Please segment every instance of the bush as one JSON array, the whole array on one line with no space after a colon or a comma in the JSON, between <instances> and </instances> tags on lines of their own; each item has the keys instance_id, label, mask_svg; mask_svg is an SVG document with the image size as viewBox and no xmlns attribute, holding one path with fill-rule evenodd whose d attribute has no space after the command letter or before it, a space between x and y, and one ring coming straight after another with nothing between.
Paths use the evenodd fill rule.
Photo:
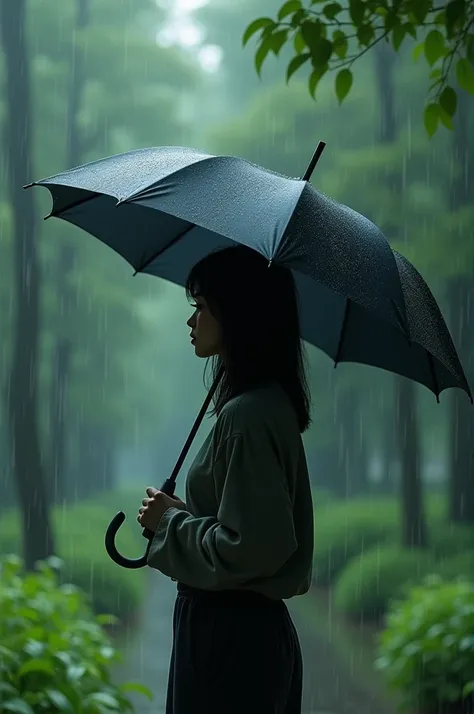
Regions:
<instances>
[{"instance_id":1,"label":"bush","mask_svg":"<svg viewBox=\"0 0 474 714\"><path fill-rule=\"evenodd\" d=\"M462 553L455 557L446 560L437 564L436 574L440 575L444 581L454 581L460 578L474 582L474 553L470 553Z\"/></svg>"},{"instance_id":2,"label":"bush","mask_svg":"<svg viewBox=\"0 0 474 714\"><path fill-rule=\"evenodd\" d=\"M91 595L94 612L107 612L117 617L126 622L140 607L145 587L145 572L124 569L118 566L110 559L105 550L104 539L106 527L116 511L108 506L91 502L65 508L54 508L52 515L58 554L64 562L60 575L60 580L70 582ZM21 555L20 519L17 509L7 512L0 521L0 553ZM121 551L133 557L143 554L146 543L137 524L132 522L136 527L131 529L127 520L117 536L117 545Z\"/></svg>"},{"instance_id":3,"label":"bush","mask_svg":"<svg viewBox=\"0 0 474 714\"><path fill-rule=\"evenodd\" d=\"M422 712L472 712L472 702L467 700L474 687L474 585L466 582L446 583L437 577L428 579L424 585L415 587L404 602L394 604L388 618L387 626L380 638L377 668L384 671L391 686L400 691L407 706L415 706Z\"/></svg>"},{"instance_id":4,"label":"bush","mask_svg":"<svg viewBox=\"0 0 474 714\"><path fill-rule=\"evenodd\" d=\"M325 586L330 584L350 560L374 545L395 540L398 534L398 505L394 499L374 499L372 500L355 500L331 505L321 514L315 513L314 583L318 585Z\"/></svg>"},{"instance_id":5,"label":"bush","mask_svg":"<svg viewBox=\"0 0 474 714\"><path fill-rule=\"evenodd\" d=\"M314 581L316 585L325 586L330 585L350 560L373 546L399 542L401 529L399 499L392 497L357 498L342 502L329 503L323 513L318 512L315 503L315 536ZM446 499L437 495L429 495L426 500L428 522L436 525L433 531L438 532L438 526L445 521Z\"/></svg>"},{"instance_id":6,"label":"bush","mask_svg":"<svg viewBox=\"0 0 474 714\"><path fill-rule=\"evenodd\" d=\"M139 684L129 683L117 686L111 681L111 666L121 659L100 625L110 621L111 617L93 615L81 591L71 585L60 585L54 570L61 563L55 557L40 565L39 571L32 574L21 575L22 564L20 558L9 556L0 562L0 711L22 714L48 713L63 711L73 714L97 714L108 711L122 712L133 710L126 691L138 691L152 698L149 690Z\"/></svg>"},{"instance_id":7,"label":"bush","mask_svg":"<svg viewBox=\"0 0 474 714\"><path fill-rule=\"evenodd\" d=\"M455 556L465 552L474 550L474 530L473 526L442 523L438 523L435 527L430 529L429 538L429 544L437 558L441 560Z\"/></svg>"},{"instance_id":8,"label":"bush","mask_svg":"<svg viewBox=\"0 0 474 714\"><path fill-rule=\"evenodd\" d=\"M407 585L416 583L423 577L432 572L435 567L434 559L430 553L424 550L404 550L395 546L378 546L354 558L346 567L337 580L334 593L335 605L337 609L351 616L360 616L368 620L378 620L387 610L389 603L393 597L398 597Z\"/></svg>"}]
</instances>

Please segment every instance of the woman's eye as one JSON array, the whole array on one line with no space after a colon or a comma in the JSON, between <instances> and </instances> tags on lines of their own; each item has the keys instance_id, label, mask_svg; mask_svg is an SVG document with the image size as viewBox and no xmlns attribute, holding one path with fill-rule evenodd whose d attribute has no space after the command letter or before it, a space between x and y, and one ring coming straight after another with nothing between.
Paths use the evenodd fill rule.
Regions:
<instances>
[{"instance_id":1,"label":"woman's eye","mask_svg":"<svg viewBox=\"0 0 474 714\"><path fill-rule=\"evenodd\" d=\"M191 304L191 307L196 310L198 310L202 309L202 306L197 304Z\"/></svg>"}]
</instances>

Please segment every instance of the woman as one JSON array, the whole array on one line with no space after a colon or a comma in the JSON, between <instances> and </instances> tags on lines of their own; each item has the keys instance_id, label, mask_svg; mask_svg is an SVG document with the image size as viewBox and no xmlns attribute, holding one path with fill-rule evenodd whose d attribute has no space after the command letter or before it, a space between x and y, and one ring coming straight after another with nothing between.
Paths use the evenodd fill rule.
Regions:
<instances>
[{"instance_id":1,"label":"woman","mask_svg":"<svg viewBox=\"0 0 474 714\"><path fill-rule=\"evenodd\" d=\"M313 547L313 523L310 485L301 435L310 425L309 400L305 377L296 292L291 272L268 261L252 249L240 245L208 255L191 270L186 288L195 310L188 323L196 356L213 359L215 375L223 365L224 373L214 401L217 420L189 470L186 487L186 503L150 488L137 517L141 525L155 531L147 564L179 582L174 617L174 639L167 698L166 714L301 714L302 663L298 637L283 600L306 593L310 587Z\"/></svg>"}]
</instances>

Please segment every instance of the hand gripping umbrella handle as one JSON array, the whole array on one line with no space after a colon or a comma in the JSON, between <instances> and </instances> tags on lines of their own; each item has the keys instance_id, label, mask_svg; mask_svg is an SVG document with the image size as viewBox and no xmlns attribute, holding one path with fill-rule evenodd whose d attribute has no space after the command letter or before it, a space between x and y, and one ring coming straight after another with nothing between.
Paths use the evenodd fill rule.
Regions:
<instances>
[{"instance_id":1,"label":"hand gripping umbrella handle","mask_svg":"<svg viewBox=\"0 0 474 714\"><path fill-rule=\"evenodd\" d=\"M124 568L133 569L137 569L147 565L148 554L154 534L153 532L146 528L143 529L142 535L149 541L147 545L145 553L142 557L135 559L130 559L123 556L118 552L115 543L116 534L127 516L120 510L114 517L107 528L105 536L105 547L108 554L113 561ZM171 475L163 484L160 490L168 496L173 496L175 490L176 478L179 472L201 423L206 413L219 383L223 375L223 368L220 369L209 391L179 456Z\"/></svg>"},{"instance_id":2,"label":"hand gripping umbrella handle","mask_svg":"<svg viewBox=\"0 0 474 714\"><path fill-rule=\"evenodd\" d=\"M107 553L113 561L124 568L133 569L141 568L147 565L147 559L152 540L154 536L154 532L146 528L143 529L142 534L149 541L147 545L145 553L142 557L135 559L130 559L125 557L118 552L115 543L116 534L126 518L124 512L120 511L114 517L107 528L105 536L105 545ZM170 478L167 478L160 490L170 496L174 496L175 485L175 481Z\"/></svg>"}]
</instances>

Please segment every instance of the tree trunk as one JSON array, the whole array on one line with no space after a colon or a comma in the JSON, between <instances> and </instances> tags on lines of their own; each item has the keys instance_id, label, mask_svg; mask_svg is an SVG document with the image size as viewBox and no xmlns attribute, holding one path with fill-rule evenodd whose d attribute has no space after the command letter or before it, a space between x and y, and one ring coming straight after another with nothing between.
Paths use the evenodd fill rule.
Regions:
<instances>
[{"instance_id":1,"label":"tree trunk","mask_svg":"<svg viewBox=\"0 0 474 714\"><path fill-rule=\"evenodd\" d=\"M102 493L108 493L114 489L116 478L115 445L112 434L109 429L90 425L86 423L82 423L79 428L78 437L79 450L78 457L78 468L76 472L76 498L83 500L92 498Z\"/></svg>"},{"instance_id":2,"label":"tree trunk","mask_svg":"<svg viewBox=\"0 0 474 714\"><path fill-rule=\"evenodd\" d=\"M67 408L68 387L71 375L71 363L73 356L73 345L69 336L63 334L60 327L53 350L50 408L50 465L53 484L54 502L63 504L67 497L66 476L67 463L66 456L67 428L68 419ZM72 47L70 93L68 107L67 140L66 154L68 168L81 164L83 153L82 136L78 123L79 108L85 82L84 69L84 57L74 35ZM76 301L76 295L71 279L76 262L76 256L74 246L64 239L59 248L55 275L57 300L61 308L63 318L68 328L72 322ZM77 0L76 33L81 31L89 25L89 0Z\"/></svg>"},{"instance_id":3,"label":"tree trunk","mask_svg":"<svg viewBox=\"0 0 474 714\"><path fill-rule=\"evenodd\" d=\"M8 165L8 177L13 217L14 245L14 263L16 308L9 399L9 414L12 448L12 463L22 518L23 550L26 570L33 570L37 561L53 554L54 546L49 514L49 506L41 460L37 418L37 395L40 277L37 249L36 219L33 192L23 190L22 186L32 179L32 144L29 65L25 34L26 0L0 0L0 21L6 68L7 128L5 136Z\"/></svg>"},{"instance_id":4,"label":"tree trunk","mask_svg":"<svg viewBox=\"0 0 474 714\"><path fill-rule=\"evenodd\" d=\"M400 486L402 525L402 544L406 547L423 547L427 546L420 465L419 443L415 385L404 377L395 376L395 390L397 443L400 452L401 468ZM376 72L381 114L380 139L382 143L392 143L396 140L398 131L395 104L394 71L395 53L388 44L378 43L376 58ZM401 194L400 179L394 176L388 179L390 189Z\"/></svg>"},{"instance_id":5,"label":"tree trunk","mask_svg":"<svg viewBox=\"0 0 474 714\"><path fill-rule=\"evenodd\" d=\"M466 395L458 390L451 390L450 399L449 514L451 522L464 523L474 523L474 416L472 407ZM474 385L474 282L472 274L453 277L448 284L448 297L453 339L464 367L471 389ZM455 168L460 172L450 181L450 204L453 212L472 203L473 186L468 167L469 153L474 147L469 145L469 119L471 100L462 90L459 94L458 110L453 138L453 156ZM472 234L453 236L453 241L473 240Z\"/></svg>"},{"instance_id":6,"label":"tree trunk","mask_svg":"<svg viewBox=\"0 0 474 714\"><path fill-rule=\"evenodd\" d=\"M338 466L338 472L343 473L343 491L341 495L347 498L352 498L368 492L368 466L366 445L360 430L359 416L360 412L359 405L359 395L355 389L349 389L338 396L337 412L336 416L339 433Z\"/></svg>"}]
</instances>

